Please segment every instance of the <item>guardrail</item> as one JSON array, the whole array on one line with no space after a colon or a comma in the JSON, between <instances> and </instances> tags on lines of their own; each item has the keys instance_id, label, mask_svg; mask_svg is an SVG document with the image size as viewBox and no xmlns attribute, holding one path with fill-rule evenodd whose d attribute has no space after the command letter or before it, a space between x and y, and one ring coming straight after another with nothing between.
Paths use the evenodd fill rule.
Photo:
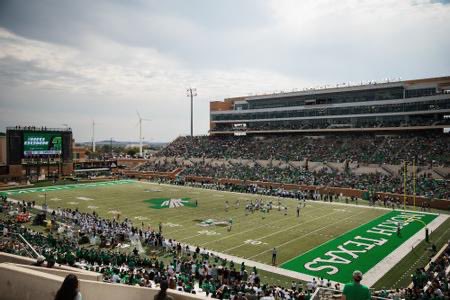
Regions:
<instances>
[{"instance_id":1,"label":"guardrail","mask_svg":"<svg viewBox=\"0 0 450 300\"><path fill-rule=\"evenodd\" d=\"M41 256L36 250L21 234L17 233L12 233L12 236L17 236L28 248L29 249L25 249L29 254L32 254L29 256L33 256L33 253L37 259L39 257ZM29 250L31 250L31 253L30 252Z\"/></svg>"},{"instance_id":2,"label":"guardrail","mask_svg":"<svg viewBox=\"0 0 450 300\"><path fill-rule=\"evenodd\" d=\"M318 287L312 295L310 299L313 300L336 300L341 299L342 293L343 292L335 289L334 289L322 287ZM371 296L371 299L384 300L392 300L391 298L387 298L375 296Z\"/></svg>"}]
</instances>

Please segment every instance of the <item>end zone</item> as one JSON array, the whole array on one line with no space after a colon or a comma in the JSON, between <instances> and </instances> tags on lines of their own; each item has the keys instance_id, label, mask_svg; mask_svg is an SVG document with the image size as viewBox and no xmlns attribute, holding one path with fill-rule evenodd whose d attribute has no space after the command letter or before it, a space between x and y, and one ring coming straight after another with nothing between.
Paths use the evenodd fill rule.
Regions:
<instances>
[{"instance_id":1,"label":"end zone","mask_svg":"<svg viewBox=\"0 0 450 300\"><path fill-rule=\"evenodd\" d=\"M424 214L419 212L392 211L377 218L315 248L282 264L280 267L315 277L322 277L337 282L345 283L351 279L351 275L354 270L359 270L368 275L366 278L370 278L370 282L364 282L369 285L373 284L402 258L410 250L411 246L417 239L425 239L425 234L422 230L426 224L432 225L436 229L448 216L439 217L435 214ZM401 229L397 234L399 224ZM393 259L399 259L394 264Z\"/></svg>"}]
</instances>

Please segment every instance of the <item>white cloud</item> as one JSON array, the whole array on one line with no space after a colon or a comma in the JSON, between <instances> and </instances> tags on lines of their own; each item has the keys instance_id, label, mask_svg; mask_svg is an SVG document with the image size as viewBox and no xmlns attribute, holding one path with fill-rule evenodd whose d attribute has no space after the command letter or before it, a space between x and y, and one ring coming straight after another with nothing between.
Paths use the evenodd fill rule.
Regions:
<instances>
[{"instance_id":1,"label":"white cloud","mask_svg":"<svg viewBox=\"0 0 450 300\"><path fill-rule=\"evenodd\" d=\"M76 48L27 39L0 28L0 65L9 62L16 67L25 64L18 72L7 74L13 68L7 67L1 80L13 80L16 90L29 90L35 99L20 98L13 101L3 98L0 106L8 106L11 113L2 122L12 122L8 125L32 123L38 125L52 123L56 126L62 123L70 123L74 130L75 137L81 140L88 140L90 133L90 120L94 119L101 124L99 131L99 138L108 138L112 135L118 139L136 140L135 110L140 109L154 121L145 127L159 129L150 131L148 139L166 141L189 131L187 126L189 118L188 100L185 96L185 88L189 86L197 87L199 95L196 99L196 133L206 134L209 126L209 101L244 94L250 91L260 92L305 85L302 81L293 79L274 72L253 69L203 70L192 71L183 66L176 58L164 55L151 48L144 48L122 45L104 38L91 35L86 37L80 48ZM58 109L65 114L54 114ZM36 109L42 113L33 114ZM61 120L54 120L55 116Z\"/></svg>"},{"instance_id":2,"label":"white cloud","mask_svg":"<svg viewBox=\"0 0 450 300\"><path fill-rule=\"evenodd\" d=\"M9 112L0 121L0 126L28 124L57 126L65 122L71 125L78 140L90 140L90 120L95 119L99 124L98 137L137 140L135 109L154 121L145 124L144 135L149 139L167 141L178 135L189 133L189 103L184 90L189 86L197 87L199 96L195 99L196 133L207 134L209 101L258 92L266 92L341 82L380 79L387 77L414 78L449 75L450 29L450 6L428 0L362 0L335 1L331 0L272 0L264 2L222 2L222 10L206 4L204 9L186 10L191 4L173 2L156 5L149 3L62 2L48 10L44 4L22 4L20 11L33 8L37 13L28 11L27 22L16 21L19 29L13 32L0 28L0 110ZM35 16L43 14L48 24ZM66 26L57 27L62 21Z\"/></svg>"}]
</instances>

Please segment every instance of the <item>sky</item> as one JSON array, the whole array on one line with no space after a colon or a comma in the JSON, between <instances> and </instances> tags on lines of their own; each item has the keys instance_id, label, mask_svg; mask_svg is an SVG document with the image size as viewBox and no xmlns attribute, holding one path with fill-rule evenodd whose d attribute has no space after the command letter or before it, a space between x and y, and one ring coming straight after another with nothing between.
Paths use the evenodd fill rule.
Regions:
<instances>
[{"instance_id":1,"label":"sky","mask_svg":"<svg viewBox=\"0 0 450 300\"><path fill-rule=\"evenodd\" d=\"M190 132L190 101L186 94L186 87L197 88L197 95L194 100L194 134L207 135L209 127L209 102L231 97L276 91L284 91L347 82L356 82L394 78L410 79L450 75L450 0L215 0L113 1L93 0L0 0L0 132L8 126L39 126L56 127L71 126L76 142L90 141L92 134L92 121L96 123L96 140L108 139L138 141L137 111L150 121L143 121L143 138L151 142L167 142Z\"/></svg>"}]
</instances>

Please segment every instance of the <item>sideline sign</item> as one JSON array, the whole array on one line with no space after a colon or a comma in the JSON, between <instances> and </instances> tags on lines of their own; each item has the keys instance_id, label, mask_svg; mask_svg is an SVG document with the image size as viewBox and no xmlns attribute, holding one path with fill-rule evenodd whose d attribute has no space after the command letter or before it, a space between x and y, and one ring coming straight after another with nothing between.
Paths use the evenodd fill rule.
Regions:
<instances>
[{"instance_id":1,"label":"sideline sign","mask_svg":"<svg viewBox=\"0 0 450 300\"><path fill-rule=\"evenodd\" d=\"M291 270L317 277L321 277L343 283L351 281L352 271L359 270L365 273L402 244L424 227L424 223L428 224L438 216L431 214L422 214L419 212L412 212L392 211L350 231L335 239L329 241L281 265L282 268ZM398 226L401 228L400 235L397 234Z\"/></svg>"}]
</instances>

